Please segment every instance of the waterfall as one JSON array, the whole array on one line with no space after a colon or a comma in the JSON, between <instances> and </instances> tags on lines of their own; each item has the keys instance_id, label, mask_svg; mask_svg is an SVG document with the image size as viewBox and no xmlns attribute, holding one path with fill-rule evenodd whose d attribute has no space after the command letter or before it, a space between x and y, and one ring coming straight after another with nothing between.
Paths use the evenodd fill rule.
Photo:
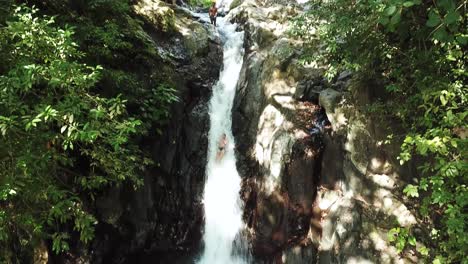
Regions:
<instances>
[{"instance_id":1,"label":"waterfall","mask_svg":"<svg viewBox=\"0 0 468 264\"><path fill-rule=\"evenodd\" d=\"M208 161L206 173L207 177L205 186L204 197L205 214L204 251L199 261L200 264L227 263L245 263L240 256L233 255L233 243L242 227L241 210L239 203L239 193L241 180L236 168L236 159L234 153L234 139L231 129L232 122L231 113L236 87L243 61L243 32L236 32L236 26L218 17L218 31L222 40L224 53L223 66L219 81L213 88L213 93L210 103L210 124L208 154ZM228 140L223 157L219 162L216 158L218 150L218 143L224 132Z\"/></svg>"}]
</instances>

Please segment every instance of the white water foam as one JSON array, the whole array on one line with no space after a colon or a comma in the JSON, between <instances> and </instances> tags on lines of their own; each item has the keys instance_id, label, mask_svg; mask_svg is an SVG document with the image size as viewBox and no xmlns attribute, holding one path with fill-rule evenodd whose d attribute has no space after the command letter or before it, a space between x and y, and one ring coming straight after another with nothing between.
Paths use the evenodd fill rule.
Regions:
<instances>
[{"instance_id":1,"label":"white water foam","mask_svg":"<svg viewBox=\"0 0 468 264\"><path fill-rule=\"evenodd\" d=\"M213 88L213 95L210 102L210 123L207 174L204 195L205 218L204 251L199 261L200 264L231 263L245 263L242 257L233 253L233 243L243 226L241 216L242 212L239 203L239 193L241 180L236 168L236 159L234 153L234 140L231 129L232 120L231 113L236 87L243 61L243 32L236 32L236 26L226 21L222 18L218 18L218 25L217 29L223 41L224 56L223 60L224 66L218 82ZM228 142L225 155L220 162L215 159L218 149L218 143L223 133L227 135Z\"/></svg>"},{"instance_id":2,"label":"white water foam","mask_svg":"<svg viewBox=\"0 0 468 264\"><path fill-rule=\"evenodd\" d=\"M232 4L233 0L221 0L216 2L216 5L219 10L223 12L227 12L230 10L231 2Z\"/></svg>"}]
</instances>

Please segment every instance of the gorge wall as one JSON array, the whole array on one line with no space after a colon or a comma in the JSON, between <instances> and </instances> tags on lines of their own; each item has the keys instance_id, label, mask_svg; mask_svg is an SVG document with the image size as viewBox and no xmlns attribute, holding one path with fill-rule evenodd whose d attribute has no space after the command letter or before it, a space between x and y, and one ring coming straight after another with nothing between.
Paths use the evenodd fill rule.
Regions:
<instances>
[{"instance_id":1,"label":"gorge wall","mask_svg":"<svg viewBox=\"0 0 468 264\"><path fill-rule=\"evenodd\" d=\"M237 168L242 178L241 198L244 202L244 217L255 260L266 263L416 263L417 259L409 253L399 254L388 241L387 232L396 222L406 227L416 222L405 200L397 195L402 188L401 181L409 180L415 169L410 165L401 168L396 159L400 144L383 144L388 134L399 127L390 121L367 113L366 105L384 96L379 85L370 80L358 80L345 71L332 81L325 79L323 67L302 64L303 42L288 36L291 18L301 13L305 7L295 1L281 0L235 0L227 17L245 30L245 56L232 112L233 130L236 141ZM94 242L88 247L75 247L75 252L57 259L57 263L118 263L151 262L144 256L156 256L161 264L175 261L170 254L181 255L199 250L204 217L202 198L204 184L209 125L208 106L212 86L218 78L222 61L222 50L213 28L198 20L185 10L158 0L135 1L134 11L145 20L143 35L157 47L157 63L151 66L151 71L165 79L177 89L180 101L172 106L170 122L164 127L154 127L154 133L141 143L151 147L155 166L144 174L144 185L139 189L115 187L97 196L95 209L99 218ZM172 17L174 22L166 21L161 17Z\"/></svg>"},{"instance_id":2,"label":"gorge wall","mask_svg":"<svg viewBox=\"0 0 468 264\"><path fill-rule=\"evenodd\" d=\"M402 188L402 181L407 180L415 173L414 165L400 166L396 159L399 152L399 143L384 144L387 136L398 130L398 125L366 111L369 104L385 97L382 87L372 80L358 80L349 72L344 72L331 81L325 79L323 69L319 66L302 64L300 59L306 45L288 35L291 18L301 12L305 6L292 1L260 1L246 0L235 2L236 8L230 12L229 17L243 26L246 36L244 64L233 110L233 131L236 138L239 170L243 179L242 199L245 203L244 219L247 223L254 256L268 263L414 263L418 260L411 253L399 254L394 246L389 243L387 232L398 223L405 227L417 222L403 197L398 196ZM327 118L322 117L325 110Z\"/></svg>"},{"instance_id":3,"label":"gorge wall","mask_svg":"<svg viewBox=\"0 0 468 264\"><path fill-rule=\"evenodd\" d=\"M58 262L122 263L147 262L146 256L157 255L165 256L177 251L180 256L197 248L201 239L201 229L203 225L203 207L201 203L204 184L209 125L208 106L212 86L218 78L222 62L222 48L212 29L183 9L155 0L138 1L133 7L136 13L145 21L144 30L140 33L157 47L156 63L150 66L151 73L159 76L174 87L180 100L171 107L170 120L164 127L152 127L152 134L143 140L142 144L152 149L153 168L145 173L143 186L136 190L124 186L112 188L96 198L96 209L99 223L96 228L96 238L90 247L74 254L63 256ZM159 257L160 261L164 262L163 258Z\"/></svg>"}]
</instances>

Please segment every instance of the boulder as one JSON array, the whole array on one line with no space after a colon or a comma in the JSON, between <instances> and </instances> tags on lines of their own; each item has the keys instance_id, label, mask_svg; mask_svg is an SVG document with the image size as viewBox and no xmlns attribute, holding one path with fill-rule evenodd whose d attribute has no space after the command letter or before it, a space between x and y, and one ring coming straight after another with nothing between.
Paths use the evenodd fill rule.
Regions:
<instances>
[{"instance_id":1,"label":"boulder","mask_svg":"<svg viewBox=\"0 0 468 264\"><path fill-rule=\"evenodd\" d=\"M294 143L291 153L290 161L287 165L285 177L287 181L287 189L289 193L290 202L295 205L296 209L301 211L303 214L308 215L312 213L310 211L315 198L312 194L317 186L318 180L314 178L314 175L317 171L320 161L316 156L320 155L319 148L314 143L312 138L308 138L303 140L299 140ZM302 227L305 233L309 230L307 225L306 227Z\"/></svg>"},{"instance_id":2,"label":"boulder","mask_svg":"<svg viewBox=\"0 0 468 264\"><path fill-rule=\"evenodd\" d=\"M138 1L134 7L135 12L145 18L151 23L159 30L163 32L170 32L175 30L175 23L176 19L175 16L174 11L169 5L164 2L157 0L141 0L143 1Z\"/></svg>"},{"instance_id":3,"label":"boulder","mask_svg":"<svg viewBox=\"0 0 468 264\"><path fill-rule=\"evenodd\" d=\"M330 88L329 88L319 93L319 104L327 110L327 113L334 113L334 111L337 105L340 101L342 97L342 94L335 90Z\"/></svg>"},{"instance_id":4,"label":"boulder","mask_svg":"<svg viewBox=\"0 0 468 264\"><path fill-rule=\"evenodd\" d=\"M319 96L321 92L325 89L326 83L323 77L323 71L316 69L310 69L310 77L307 79L300 80L297 85L294 95L294 99L304 101L309 101L318 104L319 102Z\"/></svg>"},{"instance_id":5,"label":"boulder","mask_svg":"<svg viewBox=\"0 0 468 264\"><path fill-rule=\"evenodd\" d=\"M288 199L284 194L278 191L275 191L268 195L261 192L257 201L256 216L255 215L256 221L254 227L255 231L255 235L253 243L253 253L260 258L269 259L278 253L288 240Z\"/></svg>"}]
</instances>

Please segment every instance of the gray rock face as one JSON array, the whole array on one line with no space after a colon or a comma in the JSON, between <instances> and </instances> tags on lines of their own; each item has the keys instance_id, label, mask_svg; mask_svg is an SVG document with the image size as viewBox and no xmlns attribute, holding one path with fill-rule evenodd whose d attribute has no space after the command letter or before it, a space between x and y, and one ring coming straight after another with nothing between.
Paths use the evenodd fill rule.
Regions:
<instances>
[{"instance_id":1,"label":"gray rock face","mask_svg":"<svg viewBox=\"0 0 468 264\"><path fill-rule=\"evenodd\" d=\"M317 263L317 250L311 241L307 240L302 243L302 244L294 246L285 250L283 254L281 259L282 263L293 264L302 264L304 263L313 264Z\"/></svg>"},{"instance_id":2,"label":"gray rock face","mask_svg":"<svg viewBox=\"0 0 468 264\"><path fill-rule=\"evenodd\" d=\"M342 94L330 88L320 92L319 97L319 104L325 108L325 109L329 109L332 110L336 108L336 106L339 102L342 96Z\"/></svg>"},{"instance_id":3,"label":"gray rock face","mask_svg":"<svg viewBox=\"0 0 468 264\"><path fill-rule=\"evenodd\" d=\"M321 224L322 230L318 260L322 263L417 263L417 259L409 252L400 255L388 241L387 232L397 224L404 226L411 226L416 222L415 217L397 195L398 191L398 185L402 184L401 180L411 175L411 169L399 166L395 158L399 152L399 146L398 141L388 145L382 143L393 130L384 130L389 127L396 127L380 117L366 115L364 110L366 105L376 99L376 90L380 87L369 87L369 83L355 82L343 92L328 89L321 92L319 98L320 103L326 108L327 115L332 124L334 132L331 136L326 137L326 147L322 162L322 188L319 192L316 201L323 217ZM343 73L341 78L347 78Z\"/></svg>"},{"instance_id":4,"label":"gray rock face","mask_svg":"<svg viewBox=\"0 0 468 264\"><path fill-rule=\"evenodd\" d=\"M326 84L326 82L324 78L323 77L321 72L316 71L316 75L311 77L310 79L304 80L299 81L294 95L294 99L314 102L318 102L320 93L324 88Z\"/></svg>"},{"instance_id":5,"label":"gray rock face","mask_svg":"<svg viewBox=\"0 0 468 264\"><path fill-rule=\"evenodd\" d=\"M244 183L242 196L245 202L244 218L250 229L253 253L257 258L267 262L305 263L308 259L312 259L316 248L309 237L310 223L312 219L318 172L320 167L320 149L318 135L309 135L308 130L312 129L316 113L316 107L305 99L312 96L304 94L320 85L321 75L319 69L306 69L299 61L300 44L290 39L283 37L288 27L287 17L298 12L294 6L285 7L268 1L264 6L252 1L244 1L240 6L230 12L229 17L233 20L243 24L246 35L246 51L233 109L233 132L236 139L236 148L238 160L238 167ZM310 89L296 90L301 84L310 84Z\"/></svg>"},{"instance_id":6,"label":"gray rock face","mask_svg":"<svg viewBox=\"0 0 468 264\"><path fill-rule=\"evenodd\" d=\"M244 0L228 15L231 19L242 24L246 33L246 54L233 110L233 131L236 138L238 162L238 168L244 180L242 191L245 204L244 218L249 226L254 255L267 263L416 263L417 259L407 252L400 256L389 242L386 233L397 222L405 227L415 223L415 218L400 198L396 197L402 179L407 179L414 170L410 167L401 167L395 158L399 151L398 141L388 145L381 144L391 132L388 127L398 127L381 118L369 115L365 110L367 105L382 96L380 87L367 83L359 83L353 80L351 72L344 71L331 83L325 81L322 69L304 66L297 61L303 49L299 43L285 37L284 31L289 24L284 18L301 11L289 1L260 1ZM331 124L332 133L323 133L324 151L315 139L326 126L312 126L303 120L314 119L315 115L304 114L304 101L317 103L326 110L326 115Z\"/></svg>"}]
</instances>

